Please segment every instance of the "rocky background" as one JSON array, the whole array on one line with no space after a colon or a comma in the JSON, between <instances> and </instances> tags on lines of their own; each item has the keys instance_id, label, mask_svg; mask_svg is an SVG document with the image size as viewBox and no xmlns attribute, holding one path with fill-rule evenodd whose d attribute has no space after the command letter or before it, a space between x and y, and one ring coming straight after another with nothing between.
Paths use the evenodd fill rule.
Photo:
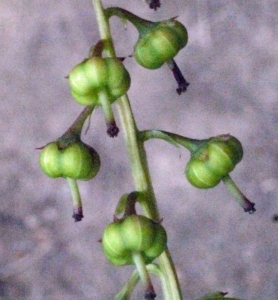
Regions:
<instances>
[{"instance_id":1,"label":"rocky background","mask_svg":"<svg viewBox=\"0 0 278 300\"><path fill-rule=\"evenodd\" d=\"M245 151L244 159L231 175L245 194L256 204L257 212L251 215L245 213L222 184L211 190L197 190L186 181L183 173L189 154L162 141L149 141L146 145L152 178L160 210L169 238L168 244L176 265L185 300L195 299L210 291L228 291L230 296L251 300L278 300L278 223L273 222L273 215L278 212L278 119L277 115L278 51L278 4L277 0L253 1L203 1L161 0L163 6L154 13L142 0L105 0L104 6L121 6L147 19L160 20L175 16L188 27L189 45L175 58L190 85L187 93L177 96L172 75L166 66L154 71L146 70L136 64L131 57L124 61L133 78L129 94L139 129L162 129L194 138L204 138L228 132L240 139ZM71 98L65 77L74 65L86 58L89 47L99 39L92 3L88 0L40 1L0 0L0 89L1 109L0 128L1 133L0 228L0 299L57 300L113 299L132 271L132 267L115 268L105 260L98 241L105 226L111 221L115 206L121 195L134 189L121 133L117 139L110 139L105 133L105 123L100 108L93 116L89 132L83 139L98 150L102 160L102 169L94 180L80 184L84 205L85 219L76 224L71 217L72 210L67 182L63 179L51 180L42 173L38 164L39 151L34 149L59 137L73 121L82 109ZM130 24L125 31L121 22L114 17L111 22L119 56L130 56L138 35ZM133 299L142 299L142 290L139 284ZM159 283L154 281L160 299Z\"/></svg>"}]
</instances>

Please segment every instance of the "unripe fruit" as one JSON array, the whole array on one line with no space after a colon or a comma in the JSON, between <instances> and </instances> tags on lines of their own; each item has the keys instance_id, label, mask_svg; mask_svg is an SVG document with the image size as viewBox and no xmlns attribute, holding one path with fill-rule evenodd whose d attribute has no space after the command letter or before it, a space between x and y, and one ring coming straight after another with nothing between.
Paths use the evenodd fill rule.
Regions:
<instances>
[{"instance_id":1,"label":"unripe fruit","mask_svg":"<svg viewBox=\"0 0 278 300\"><path fill-rule=\"evenodd\" d=\"M63 149L59 149L57 142L52 142L46 145L42 150L40 154L40 165L44 173L51 178L64 177L73 178L71 179L89 180L93 178L98 172L100 167L100 158L97 152L91 147L80 141L74 143Z\"/></svg>"},{"instance_id":2,"label":"unripe fruit","mask_svg":"<svg viewBox=\"0 0 278 300\"><path fill-rule=\"evenodd\" d=\"M130 86L130 75L120 60L116 58L111 58L93 57L83 61L72 69L69 75L69 84L73 98L81 105L93 105L98 106L102 105L99 98L99 94L101 91L106 93L109 101L111 103L126 93Z\"/></svg>"},{"instance_id":3,"label":"unripe fruit","mask_svg":"<svg viewBox=\"0 0 278 300\"><path fill-rule=\"evenodd\" d=\"M204 189L211 188L215 186L226 176L233 170L238 162L242 159L243 155L243 151L241 143L234 137L229 135L220 135L222 136L215 137L208 140L208 142L201 146L192 156L186 167L186 176L189 182L195 187Z\"/></svg>"},{"instance_id":4,"label":"unripe fruit","mask_svg":"<svg viewBox=\"0 0 278 300\"><path fill-rule=\"evenodd\" d=\"M186 45L188 40L188 36L187 31L183 24L173 19L172 19L158 23L158 25L153 27L148 31L141 35L135 46L134 52L134 56L137 62L142 66L149 69L156 69L160 67L167 61L172 58L176 56L179 51Z\"/></svg>"},{"instance_id":5,"label":"unripe fruit","mask_svg":"<svg viewBox=\"0 0 278 300\"><path fill-rule=\"evenodd\" d=\"M141 253L146 264L151 262L165 250L167 242L167 235L165 229L159 224L144 216L134 214L120 220L118 220L110 224L105 228L102 238L103 249L106 257L113 265L125 265L134 264L132 255L135 251Z\"/></svg>"}]
</instances>

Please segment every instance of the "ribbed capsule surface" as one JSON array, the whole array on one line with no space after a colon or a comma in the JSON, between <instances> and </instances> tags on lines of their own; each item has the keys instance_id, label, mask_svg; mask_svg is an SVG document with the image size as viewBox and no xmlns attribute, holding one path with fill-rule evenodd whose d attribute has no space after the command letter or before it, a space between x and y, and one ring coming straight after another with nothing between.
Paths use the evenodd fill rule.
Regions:
<instances>
[{"instance_id":1,"label":"ribbed capsule surface","mask_svg":"<svg viewBox=\"0 0 278 300\"><path fill-rule=\"evenodd\" d=\"M52 178L62 177L66 177L75 179L86 180L92 179L98 172L100 167L100 158L97 152L91 147L87 145L82 142L77 142L70 145L64 149L59 149L57 142L51 142L45 146L42 150L40 154L40 165L44 173L48 176Z\"/></svg>"},{"instance_id":2,"label":"ribbed capsule surface","mask_svg":"<svg viewBox=\"0 0 278 300\"><path fill-rule=\"evenodd\" d=\"M72 96L80 105L94 105L98 106L101 105L98 95L100 91L105 91L110 102L113 103L118 98L126 93L130 86L130 75L120 60L116 58L109 58L93 57L83 61L72 69L69 75L69 84Z\"/></svg>"},{"instance_id":3,"label":"ribbed capsule surface","mask_svg":"<svg viewBox=\"0 0 278 300\"><path fill-rule=\"evenodd\" d=\"M172 19L159 23L156 27L152 28L146 33L140 37L135 46L134 51L134 56L137 62L142 66L149 69L156 69L160 67L167 61L172 58L176 56L179 51L186 45L188 40L188 36L187 31L183 24L177 21Z\"/></svg>"},{"instance_id":4,"label":"ribbed capsule surface","mask_svg":"<svg viewBox=\"0 0 278 300\"><path fill-rule=\"evenodd\" d=\"M146 264L151 262L163 252L167 243L167 235L165 229L159 224L144 216L138 215L132 215L112 223L105 228L102 238L102 245L106 257L113 265L128 265L133 263L132 252L141 252L146 263Z\"/></svg>"},{"instance_id":5,"label":"ribbed capsule surface","mask_svg":"<svg viewBox=\"0 0 278 300\"><path fill-rule=\"evenodd\" d=\"M185 173L188 180L192 185L198 188L203 188L203 189L215 187L219 182L235 168L236 164L240 162L243 156L243 151L242 146L239 140L232 136L228 135L222 135L217 137L209 139L207 143L202 146L197 152L193 154L186 167Z\"/></svg>"}]
</instances>

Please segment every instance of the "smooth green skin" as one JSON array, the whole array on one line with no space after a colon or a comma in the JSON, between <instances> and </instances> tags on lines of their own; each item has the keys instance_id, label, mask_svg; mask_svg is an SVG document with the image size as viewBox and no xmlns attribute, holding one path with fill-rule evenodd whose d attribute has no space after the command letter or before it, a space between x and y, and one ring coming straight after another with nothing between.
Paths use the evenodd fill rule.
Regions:
<instances>
[{"instance_id":1,"label":"smooth green skin","mask_svg":"<svg viewBox=\"0 0 278 300\"><path fill-rule=\"evenodd\" d=\"M63 177L73 178L71 179L89 180L93 178L98 172L100 167L100 158L97 152L91 147L81 142L77 142L71 145L64 149L59 150L56 142L51 142L45 146L42 150L40 154L40 165L44 173L51 178Z\"/></svg>"},{"instance_id":2,"label":"smooth green skin","mask_svg":"<svg viewBox=\"0 0 278 300\"><path fill-rule=\"evenodd\" d=\"M83 61L72 69L69 75L69 83L72 96L80 105L90 105L101 106L98 95L100 91L105 91L111 104L112 103L121 96L126 93L130 86L130 75L120 60L116 58L109 58L93 57Z\"/></svg>"},{"instance_id":3,"label":"smooth green skin","mask_svg":"<svg viewBox=\"0 0 278 300\"><path fill-rule=\"evenodd\" d=\"M191 158L186 167L185 173L188 180L194 187L205 189L214 187L226 176L233 170L238 162L242 159L243 155L243 151L241 143L234 137L229 135L223 135L218 137L209 139L207 143L202 146L197 152L193 154Z\"/></svg>"},{"instance_id":4,"label":"smooth green skin","mask_svg":"<svg viewBox=\"0 0 278 300\"><path fill-rule=\"evenodd\" d=\"M142 255L146 264L150 263L156 258L165 250L167 243L167 235L165 229L159 224L144 216L138 215L130 215L130 216L112 223L105 228L102 238L102 245L106 258L113 264L118 266L134 264L132 256L132 252L141 252Z\"/></svg>"},{"instance_id":5,"label":"smooth green skin","mask_svg":"<svg viewBox=\"0 0 278 300\"><path fill-rule=\"evenodd\" d=\"M156 69L160 67L167 61L172 58L176 56L179 51L186 46L188 40L188 36L187 31L183 24L175 20L169 20L160 23L156 26L152 28L146 33L140 37L135 46L134 51L134 56L137 62L142 66L148 69Z\"/></svg>"}]
</instances>

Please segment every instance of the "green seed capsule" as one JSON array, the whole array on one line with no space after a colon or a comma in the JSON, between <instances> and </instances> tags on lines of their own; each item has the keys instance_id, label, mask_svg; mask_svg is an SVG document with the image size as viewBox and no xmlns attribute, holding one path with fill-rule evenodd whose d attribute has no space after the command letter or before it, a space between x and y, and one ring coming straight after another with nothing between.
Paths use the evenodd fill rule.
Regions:
<instances>
[{"instance_id":1,"label":"green seed capsule","mask_svg":"<svg viewBox=\"0 0 278 300\"><path fill-rule=\"evenodd\" d=\"M80 141L72 144L67 147L68 148L62 149L58 148L57 142L52 142L46 145L42 150L40 154L40 165L44 173L51 178L64 177L73 178L71 179L89 180L93 178L98 172L100 167L100 159L98 153L91 147Z\"/></svg>"},{"instance_id":2,"label":"green seed capsule","mask_svg":"<svg viewBox=\"0 0 278 300\"><path fill-rule=\"evenodd\" d=\"M142 66L149 69L156 69L160 67L167 61L172 58L176 56L179 51L186 45L188 40L188 36L187 31L183 24L173 19L158 23L158 25L152 28L144 34L141 35L135 46L134 52L134 56L137 62Z\"/></svg>"},{"instance_id":3,"label":"green seed capsule","mask_svg":"<svg viewBox=\"0 0 278 300\"><path fill-rule=\"evenodd\" d=\"M198 188L203 188L203 189L215 187L218 183L234 169L237 163L239 163L243 156L243 151L241 143L234 137L229 135L223 135L209 139L207 143L201 146L201 148L194 153L187 165L185 173L188 180L192 185Z\"/></svg>"},{"instance_id":4,"label":"green seed capsule","mask_svg":"<svg viewBox=\"0 0 278 300\"><path fill-rule=\"evenodd\" d=\"M83 61L72 69L69 75L69 84L73 98L81 105L93 105L98 106L102 105L99 98L99 93L104 91L111 104L112 103L126 93L130 86L130 77L128 72L120 60L116 58L111 58L93 57Z\"/></svg>"},{"instance_id":5,"label":"green seed capsule","mask_svg":"<svg viewBox=\"0 0 278 300\"><path fill-rule=\"evenodd\" d=\"M165 229L159 224L144 216L138 215L130 215L130 216L112 223L105 228L102 239L103 250L107 259L114 265L125 265L134 264L133 260L132 253L137 252L142 253L145 263L147 264L151 262L165 250L167 242L167 235Z\"/></svg>"}]
</instances>

